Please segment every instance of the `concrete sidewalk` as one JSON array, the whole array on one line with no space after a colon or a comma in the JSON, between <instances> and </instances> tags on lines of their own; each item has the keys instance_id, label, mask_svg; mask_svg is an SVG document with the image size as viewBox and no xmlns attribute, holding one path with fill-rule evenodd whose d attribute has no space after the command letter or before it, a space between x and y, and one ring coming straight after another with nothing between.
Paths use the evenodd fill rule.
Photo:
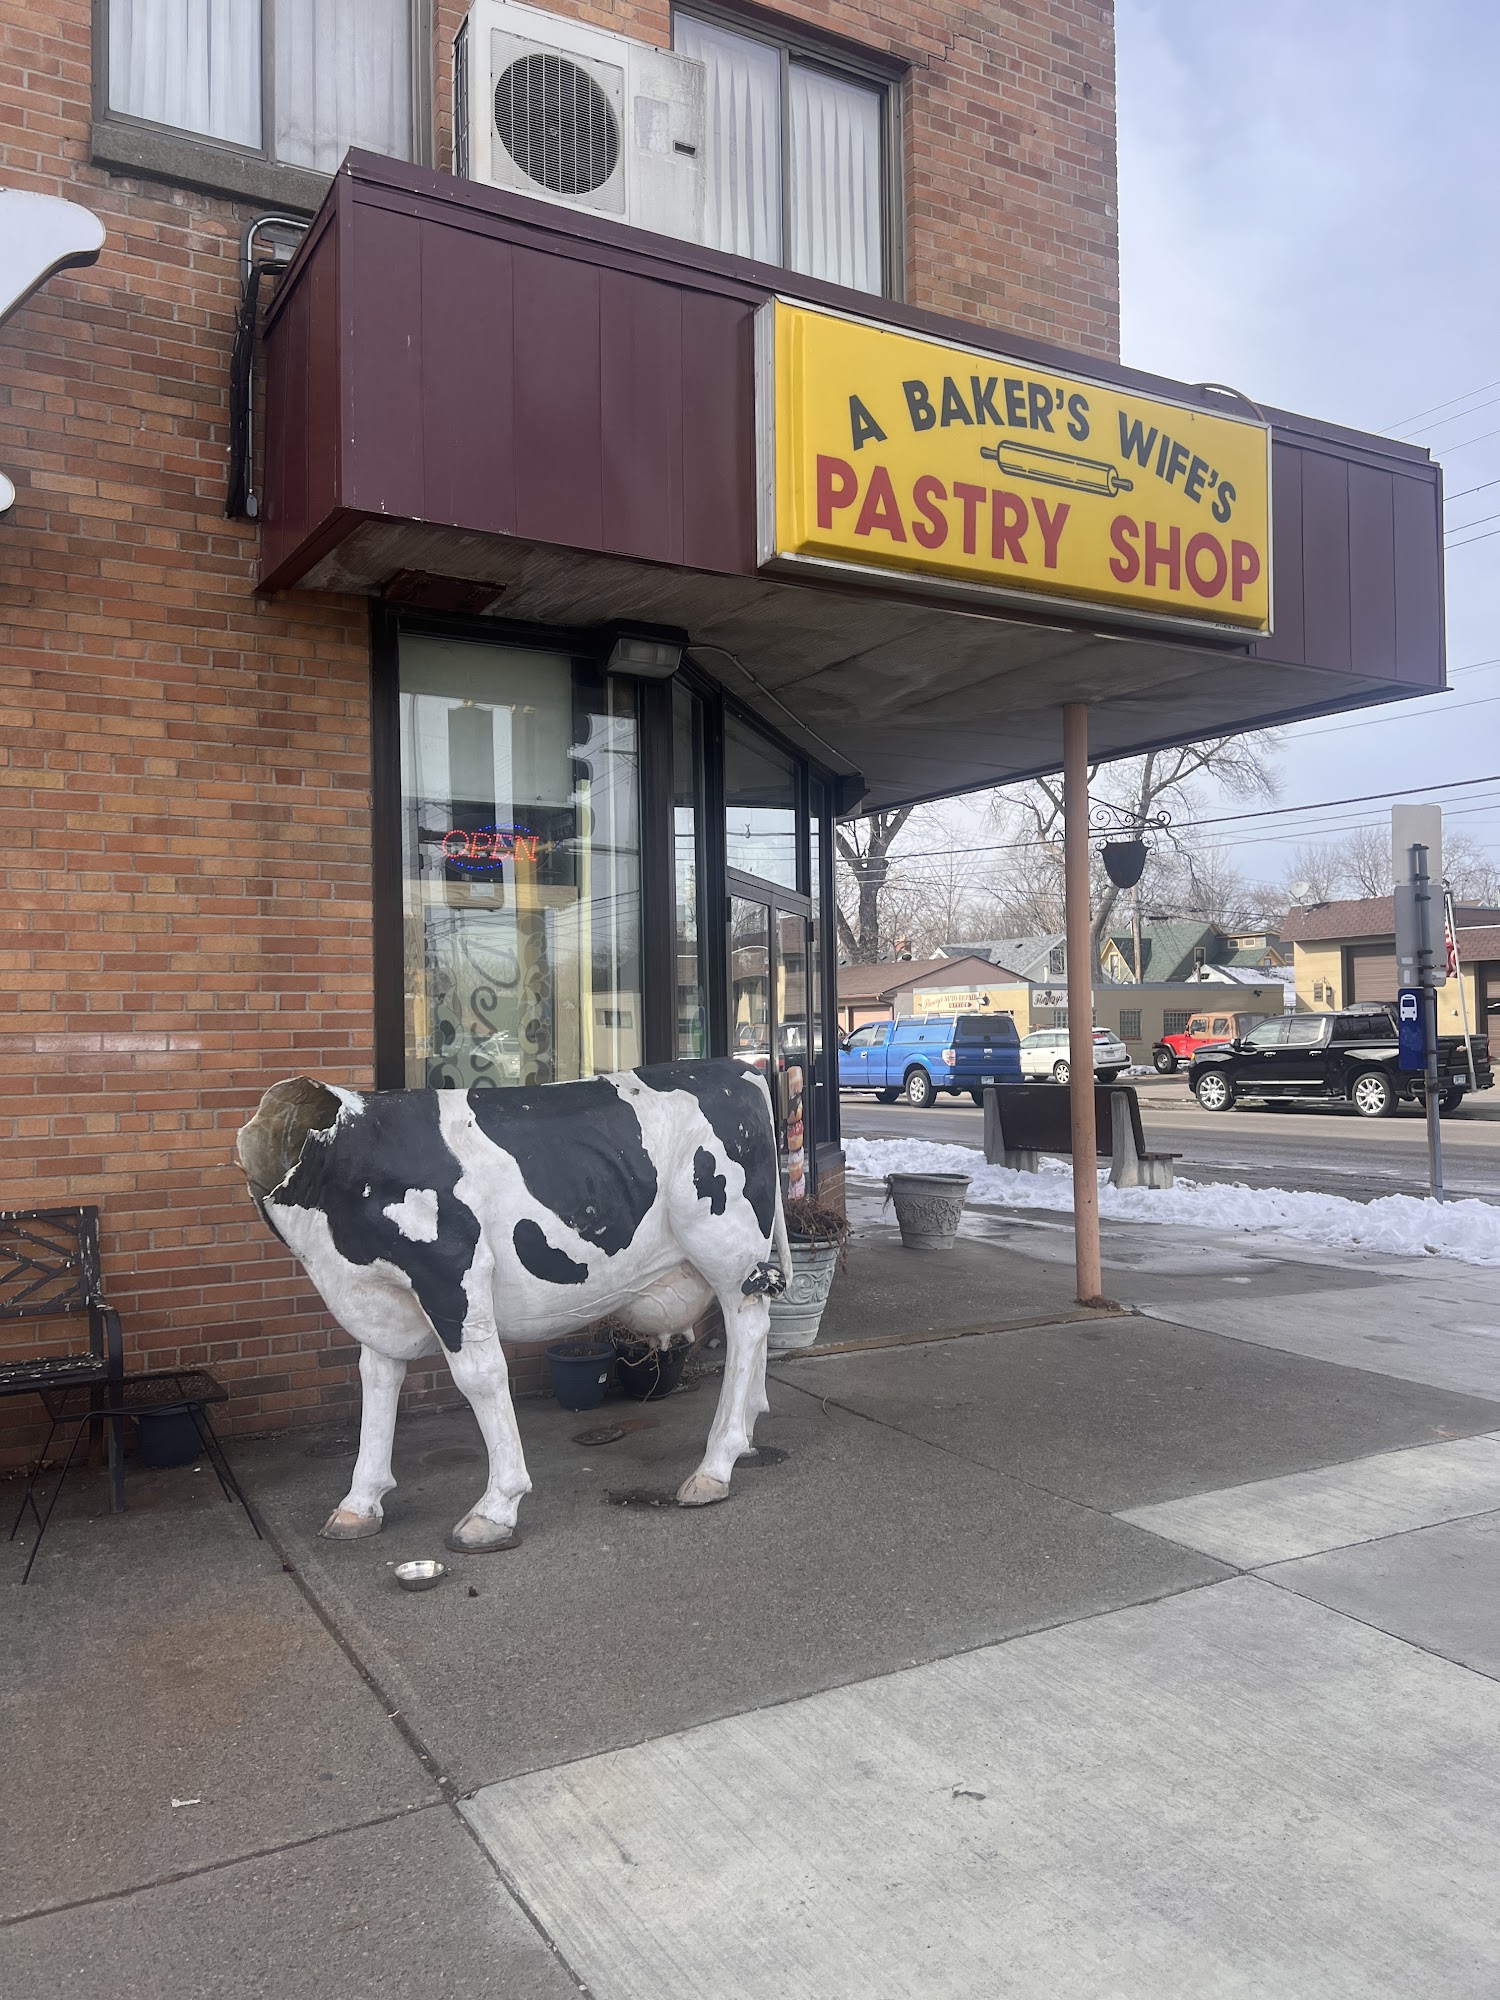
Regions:
<instances>
[{"instance_id":1,"label":"concrete sidewalk","mask_svg":"<svg viewBox=\"0 0 1500 2000\"><path fill-rule=\"evenodd\" d=\"M518 1409L533 1480L517 1552L464 1559L433 1593L401 1595L389 1566L440 1545L483 1481L479 1438L468 1412L403 1421L384 1536L325 1545L315 1530L346 1484L353 1438L305 1434L235 1452L269 1537L262 1545L202 1472L132 1474L130 1513L112 1520L84 1481L64 1502L29 1586L10 1585L0 1651L0 1716L13 1814L0 1883L0 1989L79 1996L514 1996L888 1995L1311 1996L1493 1993L1500 1806L1500 1283L1470 1270L1459 1348L1411 1341L1414 1294L1389 1273L1262 1257L1254 1245L1107 1243L1110 1287L1147 1314L1015 1325L1015 1306L1062 1302L1064 1236L1021 1218L978 1222L954 1278L1004 1311L1009 1330L775 1363L761 1463L740 1469L729 1505L690 1514L659 1504L699 1456L717 1385L711 1378L660 1405L610 1407L624 1435L597 1449L576 1441L594 1423L534 1400Z\"/></svg>"}]
</instances>

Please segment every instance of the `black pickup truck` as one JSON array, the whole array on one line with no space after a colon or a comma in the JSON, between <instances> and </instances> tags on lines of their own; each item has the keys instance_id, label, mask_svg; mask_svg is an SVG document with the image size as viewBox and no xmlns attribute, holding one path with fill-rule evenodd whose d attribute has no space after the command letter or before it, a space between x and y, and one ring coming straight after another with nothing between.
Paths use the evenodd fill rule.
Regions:
<instances>
[{"instance_id":1,"label":"black pickup truck","mask_svg":"<svg viewBox=\"0 0 1500 2000\"><path fill-rule=\"evenodd\" d=\"M1238 1041L1199 1049L1189 1069L1189 1084L1203 1109L1222 1112L1245 1100L1299 1100L1351 1103L1358 1114L1372 1118L1392 1115L1403 1100L1425 1104L1425 1077L1399 1068L1397 1026L1392 1010L1377 1006L1328 1014L1294 1014L1260 1024ZM1493 1077L1484 1035L1467 1046L1462 1036L1439 1036L1440 1112L1456 1111L1468 1090L1492 1088Z\"/></svg>"}]
</instances>

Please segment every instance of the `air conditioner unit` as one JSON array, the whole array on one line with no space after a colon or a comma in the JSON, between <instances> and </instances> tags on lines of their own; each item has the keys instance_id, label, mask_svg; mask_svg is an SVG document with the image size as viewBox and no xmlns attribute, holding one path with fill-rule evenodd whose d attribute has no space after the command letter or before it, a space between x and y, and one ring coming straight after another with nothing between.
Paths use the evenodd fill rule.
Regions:
<instances>
[{"instance_id":1,"label":"air conditioner unit","mask_svg":"<svg viewBox=\"0 0 1500 2000\"><path fill-rule=\"evenodd\" d=\"M454 44L455 172L464 177L681 238L701 241L704 197L704 65L626 37L507 0L475 0Z\"/></svg>"}]
</instances>

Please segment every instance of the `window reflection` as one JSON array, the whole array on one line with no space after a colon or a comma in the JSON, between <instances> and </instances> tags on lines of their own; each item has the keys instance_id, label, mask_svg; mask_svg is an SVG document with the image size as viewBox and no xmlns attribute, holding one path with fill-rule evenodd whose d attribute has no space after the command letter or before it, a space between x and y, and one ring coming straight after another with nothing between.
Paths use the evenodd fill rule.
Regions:
<instances>
[{"instance_id":1,"label":"window reflection","mask_svg":"<svg viewBox=\"0 0 1500 2000\"><path fill-rule=\"evenodd\" d=\"M728 867L795 889L797 885L797 773L792 759L731 715L725 717L725 812Z\"/></svg>"},{"instance_id":2,"label":"window reflection","mask_svg":"<svg viewBox=\"0 0 1500 2000\"><path fill-rule=\"evenodd\" d=\"M736 1058L766 1074L770 1066L770 951L769 910L765 904L737 897L730 900L730 963L731 1049Z\"/></svg>"},{"instance_id":3,"label":"window reflection","mask_svg":"<svg viewBox=\"0 0 1500 2000\"><path fill-rule=\"evenodd\" d=\"M705 807L703 717L701 700L678 683L673 687L673 751L676 973L676 1052L679 1058L701 1057L708 1053L706 998L703 977L702 947L705 936L702 842Z\"/></svg>"},{"instance_id":4,"label":"window reflection","mask_svg":"<svg viewBox=\"0 0 1500 2000\"><path fill-rule=\"evenodd\" d=\"M405 634L401 643L400 678L406 1082L411 1086L464 1087L544 1083L633 1066L641 1061L637 730L631 682L590 678L564 655Z\"/></svg>"}]
</instances>

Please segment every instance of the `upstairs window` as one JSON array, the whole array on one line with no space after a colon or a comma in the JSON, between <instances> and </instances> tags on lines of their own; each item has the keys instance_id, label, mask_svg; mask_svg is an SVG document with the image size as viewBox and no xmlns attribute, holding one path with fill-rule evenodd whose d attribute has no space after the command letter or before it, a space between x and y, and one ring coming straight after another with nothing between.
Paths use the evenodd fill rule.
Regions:
<instances>
[{"instance_id":1,"label":"upstairs window","mask_svg":"<svg viewBox=\"0 0 1500 2000\"><path fill-rule=\"evenodd\" d=\"M891 84L858 74L769 36L681 13L674 15L673 49L706 65L705 122L707 165L705 240L710 246L866 292L887 292L895 262L891 246L890 164L893 154Z\"/></svg>"},{"instance_id":2,"label":"upstairs window","mask_svg":"<svg viewBox=\"0 0 1500 2000\"><path fill-rule=\"evenodd\" d=\"M331 174L351 146L401 158L413 158L415 127L415 0L106 0L107 113L242 150L285 165Z\"/></svg>"}]
</instances>

